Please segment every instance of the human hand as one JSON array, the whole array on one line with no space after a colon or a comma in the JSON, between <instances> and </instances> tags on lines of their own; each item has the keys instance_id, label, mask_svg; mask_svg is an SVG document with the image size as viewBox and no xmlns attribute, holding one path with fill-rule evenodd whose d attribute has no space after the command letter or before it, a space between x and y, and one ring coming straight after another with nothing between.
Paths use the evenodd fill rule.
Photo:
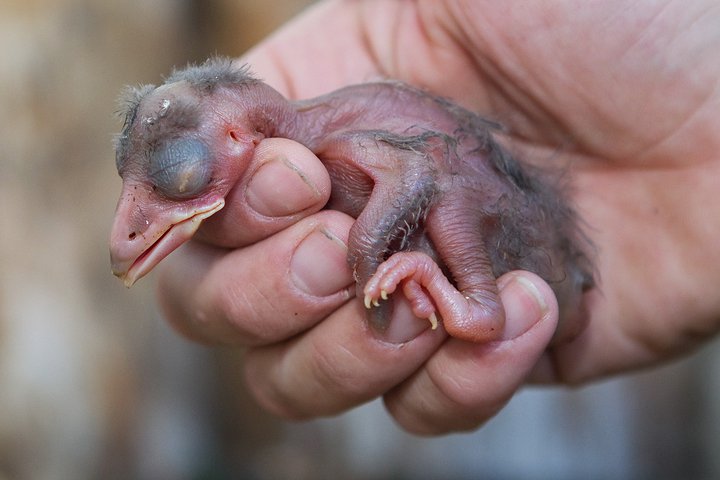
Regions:
<instances>
[{"instance_id":1,"label":"human hand","mask_svg":"<svg viewBox=\"0 0 720 480\"><path fill-rule=\"evenodd\" d=\"M294 99L315 96L338 87L383 76L404 80L449 97L508 126L506 143L529 159L571 167L575 199L596 247L600 289L589 298L589 326L573 341L546 349L557 324L556 304L546 284L530 274L516 271L498 280L509 326L504 341L478 346L444 338L442 332L418 331L418 323L395 318L386 338L378 338L366 329L358 302L348 302L351 276L345 265L344 239L353 220L335 212L317 212L327 197L327 177L315 158L296 144L263 142L276 147L258 150L255 163L290 158L301 183L284 191L297 193L282 204L260 181L258 190L239 188L233 205L243 223L228 221L205 230L206 241L225 231L242 231L248 247L229 252L196 243L166 262L159 293L169 319L182 331L195 338L249 347L246 359L249 385L262 405L283 416L306 417L335 413L382 394L390 413L408 430L430 434L474 427L494 414L526 380L575 383L665 360L710 337L718 328L720 301L714 294L719 260L713 241L720 235L720 222L711 198L717 187L719 134L711 115L717 110L719 73L715 53L720 43L719 17L702 11L700 2L679 7L620 2L516 6L494 2L374 2L325 2L256 48L246 57L260 77ZM243 206L245 191L255 196L273 215L260 216ZM310 276L299 283L315 293L310 296L297 288L294 266ZM322 260L293 264L295 257Z\"/></svg>"}]
</instances>

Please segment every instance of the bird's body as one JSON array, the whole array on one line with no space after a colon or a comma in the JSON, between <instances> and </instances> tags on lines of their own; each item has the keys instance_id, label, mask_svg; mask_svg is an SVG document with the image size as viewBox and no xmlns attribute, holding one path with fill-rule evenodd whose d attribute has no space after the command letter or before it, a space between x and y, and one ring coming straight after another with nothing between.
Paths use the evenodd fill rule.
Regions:
<instances>
[{"instance_id":1,"label":"bird's body","mask_svg":"<svg viewBox=\"0 0 720 480\"><path fill-rule=\"evenodd\" d=\"M563 316L579 316L583 292L593 285L588 259L580 247L580 236L572 209L567 206L560 190L506 153L492 138L493 124L452 103L396 81L353 85L314 99L292 102L226 60L214 59L202 65L175 72L163 86L132 90L124 128L117 145L117 165L124 184L110 243L114 271L131 283L192 235L202 221L222 208L225 196L242 175L257 143L264 138L281 136L304 144L322 160L331 177L332 193L327 207L345 212L357 219L350 233L348 259L376 327L386 327L393 307L386 295L401 286L417 315L435 319L438 312L447 331L455 337L477 341L496 338L502 326L503 314L495 283L496 277L513 269L533 270L550 283L557 294Z\"/></svg>"}]
</instances>

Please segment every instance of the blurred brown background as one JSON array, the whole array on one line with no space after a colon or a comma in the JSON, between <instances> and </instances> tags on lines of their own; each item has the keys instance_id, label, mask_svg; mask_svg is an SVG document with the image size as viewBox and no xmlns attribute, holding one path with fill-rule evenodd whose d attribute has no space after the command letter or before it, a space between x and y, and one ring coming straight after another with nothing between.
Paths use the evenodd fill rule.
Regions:
<instances>
[{"instance_id":1,"label":"blurred brown background","mask_svg":"<svg viewBox=\"0 0 720 480\"><path fill-rule=\"evenodd\" d=\"M499 417L477 433L436 439L415 439L397 430L377 402L335 419L288 425L262 414L244 394L236 352L206 349L181 340L158 318L150 280L128 291L110 275L106 239L120 186L110 140L120 127L114 99L125 84L157 83L173 68L214 54L238 55L309 4L310 0L156 0L151 2L136 0L0 0L0 480L63 479L488 478L570 479L575 478L720 478L720 350L716 342L687 360L648 373L630 376L577 390L531 390L518 396Z\"/></svg>"}]
</instances>

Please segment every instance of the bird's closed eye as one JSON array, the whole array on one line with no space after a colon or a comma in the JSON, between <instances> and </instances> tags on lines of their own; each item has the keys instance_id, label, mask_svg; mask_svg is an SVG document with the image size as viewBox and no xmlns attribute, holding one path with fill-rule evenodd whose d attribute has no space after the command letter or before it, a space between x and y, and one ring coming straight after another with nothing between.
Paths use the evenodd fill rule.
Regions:
<instances>
[{"instance_id":1,"label":"bird's closed eye","mask_svg":"<svg viewBox=\"0 0 720 480\"><path fill-rule=\"evenodd\" d=\"M172 199L185 199L199 194L209 183L211 176L211 154L209 148L200 140L193 138L180 138L167 141L152 151L149 161L149 174L153 183L161 193Z\"/></svg>"}]
</instances>

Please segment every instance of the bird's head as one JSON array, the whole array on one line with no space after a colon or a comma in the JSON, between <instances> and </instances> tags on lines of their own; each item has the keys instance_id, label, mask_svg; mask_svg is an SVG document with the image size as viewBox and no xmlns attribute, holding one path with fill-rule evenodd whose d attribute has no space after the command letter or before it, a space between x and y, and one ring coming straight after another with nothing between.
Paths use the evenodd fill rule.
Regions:
<instances>
[{"instance_id":1,"label":"bird's head","mask_svg":"<svg viewBox=\"0 0 720 480\"><path fill-rule=\"evenodd\" d=\"M234 67L230 61L215 60L176 72L160 87L149 86L128 89L124 96L125 124L116 144L116 165L122 180L122 190L111 231L110 248L112 271L129 286L146 274L172 251L191 238L203 221L223 208L227 194L246 169L256 145L263 136L237 105L232 110L223 95L235 95L257 83L244 69Z\"/></svg>"}]
</instances>

